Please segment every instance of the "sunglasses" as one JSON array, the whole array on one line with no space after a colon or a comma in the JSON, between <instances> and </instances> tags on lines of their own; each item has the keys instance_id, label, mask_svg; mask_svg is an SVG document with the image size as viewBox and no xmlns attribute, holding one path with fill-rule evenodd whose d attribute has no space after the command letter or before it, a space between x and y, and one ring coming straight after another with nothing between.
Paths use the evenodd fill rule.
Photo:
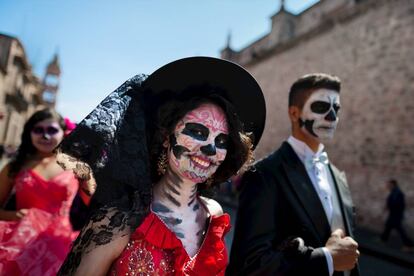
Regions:
<instances>
[{"instance_id":1,"label":"sunglasses","mask_svg":"<svg viewBox=\"0 0 414 276\"><path fill-rule=\"evenodd\" d=\"M46 134L50 136L56 135L60 130L59 128L52 126L45 127L37 126L38 127L34 127L31 132L36 135L44 135Z\"/></svg>"}]
</instances>

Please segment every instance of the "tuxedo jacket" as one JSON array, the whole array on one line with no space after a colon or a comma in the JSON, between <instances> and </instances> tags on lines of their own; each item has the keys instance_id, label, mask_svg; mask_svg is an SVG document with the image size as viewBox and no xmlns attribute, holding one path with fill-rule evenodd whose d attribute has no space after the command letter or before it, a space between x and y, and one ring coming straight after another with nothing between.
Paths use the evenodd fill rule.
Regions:
<instances>
[{"instance_id":1,"label":"tuxedo jacket","mask_svg":"<svg viewBox=\"0 0 414 276\"><path fill-rule=\"evenodd\" d=\"M243 176L234 236L230 258L230 262L225 275L316 275L320 276L329 275L326 258L322 250L331 234L331 230L321 202L303 164L289 144L285 141L280 148L272 154L259 162ZM344 173L340 171L330 163L329 168L334 180L343 217L346 234L352 237L354 223L353 218L354 209L349 190ZM360 274L357 267L352 270L351 275L356 276ZM343 275L343 272L335 272L334 275Z\"/></svg>"}]
</instances>

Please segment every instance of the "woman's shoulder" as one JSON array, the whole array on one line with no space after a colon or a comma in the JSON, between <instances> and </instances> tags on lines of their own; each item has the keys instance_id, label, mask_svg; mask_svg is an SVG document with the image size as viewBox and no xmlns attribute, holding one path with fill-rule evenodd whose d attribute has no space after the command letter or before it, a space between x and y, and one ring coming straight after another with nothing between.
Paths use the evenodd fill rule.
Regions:
<instances>
[{"instance_id":1,"label":"woman's shoulder","mask_svg":"<svg viewBox=\"0 0 414 276\"><path fill-rule=\"evenodd\" d=\"M124 222L123 218L127 215L126 212L121 211L116 208L108 208L104 207L93 211L87 224L81 231L72 248L70 253L61 268L60 275L105 275L109 270L112 264L122 253L129 241L130 237L130 229Z\"/></svg>"},{"instance_id":2,"label":"woman's shoulder","mask_svg":"<svg viewBox=\"0 0 414 276\"><path fill-rule=\"evenodd\" d=\"M216 200L209 198L201 196L199 198L205 206L210 214L214 216L219 216L223 214L223 210L221 206Z\"/></svg>"},{"instance_id":3,"label":"woman's shoulder","mask_svg":"<svg viewBox=\"0 0 414 276\"><path fill-rule=\"evenodd\" d=\"M0 185L5 185L5 184L9 185L13 185L14 183L14 178L16 177L10 177L11 163L9 162L1 168L0 175Z\"/></svg>"},{"instance_id":4,"label":"woman's shoulder","mask_svg":"<svg viewBox=\"0 0 414 276\"><path fill-rule=\"evenodd\" d=\"M9 162L5 164L1 169L0 173L3 174L8 175L8 174L10 170L11 163Z\"/></svg>"}]
</instances>

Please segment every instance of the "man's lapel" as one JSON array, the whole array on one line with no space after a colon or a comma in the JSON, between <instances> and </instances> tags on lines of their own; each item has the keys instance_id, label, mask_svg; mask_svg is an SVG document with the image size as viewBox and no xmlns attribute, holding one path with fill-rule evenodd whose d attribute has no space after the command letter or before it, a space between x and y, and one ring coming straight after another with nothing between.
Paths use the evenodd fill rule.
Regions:
<instances>
[{"instance_id":1,"label":"man's lapel","mask_svg":"<svg viewBox=\"0 0 414 276\"><path fill-rule=\"evenodd\" d=\"M333 177L335 184L341 209L344 219L344 221L347 232L348 235L353 236L352 224L353 218L353 204L349 188L347 184L345 173L340 171L333 165L329 164L330 171Z\"/></svg>"},{"instance_id":2,"label":"man's lapel","mask_svg":"<svg viewBox=\"0 0 414 276\"><path fill-rule=\"evenodd\" d=\"M312 222L315 232L321 243L325 242L327 235L329 238L330 232L330 227L324 209L317 193L309 177L303 164L289 144L285 141L281 148L281 149L284 160L283 165L289 180L289 183L295 192L299 200L303 210L305 211Z\"/></svg>"}]
</instances>

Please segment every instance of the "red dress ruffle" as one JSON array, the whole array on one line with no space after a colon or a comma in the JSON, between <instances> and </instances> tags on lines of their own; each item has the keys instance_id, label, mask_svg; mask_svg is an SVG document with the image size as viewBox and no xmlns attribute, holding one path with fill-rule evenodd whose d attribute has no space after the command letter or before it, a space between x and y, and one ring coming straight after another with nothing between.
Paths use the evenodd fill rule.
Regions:
<instances>
[{"instance_id":1,"label":"red dress ruffle","mask_svg":"<svg viewBox=\"0 0 414 276\"><path fill-rule=\"evenodd\" d=\"M200 276L207 275L224 275L228 260L228 256L224 240L224 235L230 230L230 218L228 214L210 217L210 221L205 238L197 254L192 258L189 257L181 242L176 236L155 213L151 212L131 236L130 241L123 252L113 265L110 274L111 275L196 275Z\"/></svg>"}]
</instances>

